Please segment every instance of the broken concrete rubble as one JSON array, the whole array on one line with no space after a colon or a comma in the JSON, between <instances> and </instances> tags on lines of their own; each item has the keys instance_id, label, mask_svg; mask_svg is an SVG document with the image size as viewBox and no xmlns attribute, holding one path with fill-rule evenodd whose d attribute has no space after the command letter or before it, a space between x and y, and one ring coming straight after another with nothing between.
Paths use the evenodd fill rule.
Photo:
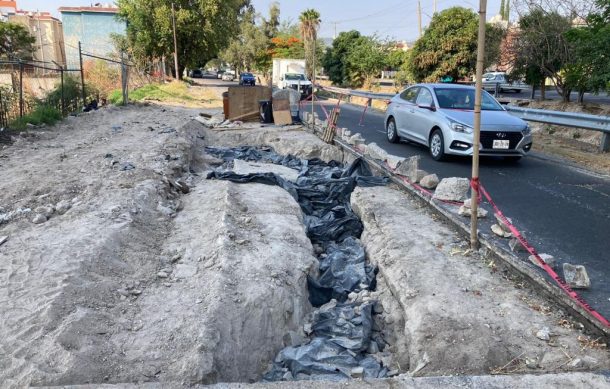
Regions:
<instances>
[{"instance_id":1,"label":"broken concrete rubble","mask_svg":"<svg viewBox=\"0 0 610 389\"><path fill-rule=\"evenodd\" d=\"M470 182L467 178L452 177L448 178L443 178L438 185L433 195L433 199L448 201L455 201L459 202L467 199L470 188Z\"/></svg>"},{"instance_id":2,"label":"broken concrete rubble","mask_svg":"<svg viewBox=\"0 0 610 389\"><path fill-rule=\"evenodd\" d=\"M492 224L491 227L492 232L496 235L503 238L511 238L513 233L505 231L499 224Z\"/></svg>"},{"instance_id":3,"label":"broken concrete rubble","mask_svg":"<svg viewBox=\"0 0 610 389\"><path fill-rule=\"evenodd\" d=\"M461 216L469 217L472 215L472 211L470 207L465 207L467 206L463 205L458 209L458 214ZM483 207L478 207L477 210L477 217L479 218L483 218L487 216L488 211L482 208ZM492 225L492 231L494 227Z\"/></svg>"},{"instance_id":4,"label":"broken concrete rubble","mask_svg":"<svg viewBox=\"0 0 610 389\"><path fill-rule=\"evenodd\" d=\"M403 157L399 157L394 155L388 154L386 156L386 161L388 165L391 169L395 169L406 159Z\"/></svg>"},{"instance_id":5,"label":"broken concrete rubble","mask_svg":"<svg viewBox=\"0 0 610 389\"><path fill-rule=\"evenodd\" d=\"M567 263L563 263L563 270L564 278L570 287L576 289L586 289L590 287L591 283L585 267L581 265L574 265Z\"/></svg>"},{"instance_id":6,"label":"broken concrete rubble","mask_svg":"<svg viewBox=\"0 0 610 389\"><path fill-rule=\"evenodd\" d=\"M430 189L435 189L439 182L439 177L435 174L428 174L421 179L419 183L423 188Z\"/></svg>"},{"instance_id":7,"label":"broken concrete rubble","mask_svg":"<svg viewBox=\"0 0 610 389\"><path fill-rule=\"evenodd\" d=\"M361 216L364 226L362 239L370 259L380 267L379 277L386 281L400 303L398 310L405 319L402 337L409 339L408 344L397 350L396 354L407 361L412 374L421 366L418 375L482 374L499 369L521 354L523 359L511 369L513 373L527 371L526 358L533 359L545 351L566 363L565 352L576 354L581 347L576 340L577 330L568 330L557 324L561 314L555 310L545 317L529 307L542 304L534 291L524 291L504 282L502 277L490 271L477 256L447 255L452 249L445 243L455 235L448 228L428 214L422 215L406 198L405 194L387 187L371 189L357 187L351 199L354 210ZM552 334L557 334L557 343L567 345L571 351L548 347L546 343L533 342L536 332L532 332L532 325L539 329L546 326ZM536 361L538 372L556 371L557 363ZM595 351L593 357L598 358L600 354ZM528 304L523 303L526 293ZM409 290L417 293L404 293ZM434 327L428 323L437 323Z\"/></svg>"},{"instance_id":8,"label":"broken concrete rubble","mask_svg":"<svg viewBox=\"0 0 610 389\"><path fill-rule=\"evenodd\" d=\"M368 156L373 159L384 161L387 159L387 152L381 147L376 144L377 143L372 142L372 143L367 144L366 152L367 156Z\"/></svg>"},{"instance_id":9,"label":"broken concrete rubble","mask_svg":"<svg viewBox=\"0 0 610 389\"><path fill-rule=\"evenodd\" d=\"M556 260L552 255L541 253L543 254L539 254L539 257L544 260L544 262L552 268L556 268ZM531 256L528 256L529 261L538 267L542 268L542 266L538 260L534 255L529 255Z\"/></svg>"},{"instance_id":10,"label":"broken concrete rubble","mask_svg":"<svg viewBox=\"0 0 610 389\"><path fill-rule=\"evenodd\" d=\"M399 165L398 166L395 173L406 177L409 181L414 182L418 179L419 162L421 157L418 155L412 156L408 158Z\"/></svg>"}]
</instances>

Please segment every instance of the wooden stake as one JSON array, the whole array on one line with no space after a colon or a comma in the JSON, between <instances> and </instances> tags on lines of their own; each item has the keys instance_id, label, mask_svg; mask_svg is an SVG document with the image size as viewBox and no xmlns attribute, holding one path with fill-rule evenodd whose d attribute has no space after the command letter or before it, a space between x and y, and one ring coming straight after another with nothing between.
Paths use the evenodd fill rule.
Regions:
<instances>
[{"instance_id":1,"label":"wooden stake","mask_svg":"<svg viewBox=\"0 0 610 389\"><path fill-rule=\"evenodd\" d=\"M485 43L486 11L487 0L480 0L477 58L476 71L476 82L475 91L474 114L473 143L472 170L472 182L476 184L472 186L471 197L471 229L470 238L472 250L477 250L479 245L478 238L478 196L479 192L478 188L479 178L479 157L480 137L481 115L482 77L484 65Z\"/></svg>"}]
</instances>

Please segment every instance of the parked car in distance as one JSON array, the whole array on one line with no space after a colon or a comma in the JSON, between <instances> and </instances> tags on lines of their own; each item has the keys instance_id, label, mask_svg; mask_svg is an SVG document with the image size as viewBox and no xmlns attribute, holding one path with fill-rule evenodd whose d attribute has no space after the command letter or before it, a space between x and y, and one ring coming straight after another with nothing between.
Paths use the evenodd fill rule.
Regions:
<instances>
[{"instance_id":1,"label":"parked car in distance","mask_svg":"<svg viewBox=\"0 0 610 389\"><path fill-rule=\"evenodd\" d=\"M234 72L230 71L225 71L222 75L221 79L224 81L234 81L235 77L235 76Z\"/></svg>"},{"instance_id":2,"label":"parked car in distance","mask_svg":"<svg viewBox=\"0 0 610 389\"><path fill-rule=\"evenodd\" d=\"M255 84L255 78L253 74L249 73L241 73L239 77L239 85L250 85L254 86Z\"/></svg>"},{"instance_id":3,"label":"parked car in distance","mask_svg":"<svg viewBox=\"0 0 610 389\"><path fill-rule=\"evenodd\" d=\"M203 76L203 71L200 69L194 69L189 71L189 77L194 78L202 78Z\"/></svg>"},{"instance_id":4,"label":"parked car in distance","mask_svg":"<svg viewBox=\"0 0 610 389\"><path fill-rule=\"evenodd\" d=\"M512 91L518 93L527 88L527 85L518 80L510 80L506 73L502 72L489 72L491 73L486 73L482 76L483 88L488 91L494 92L497 86L499 92Z\"/></svg>"},{"instance_id":5,"label":"parked car in distance","mask_svg":"<svg viewBox=\"0 0 610 389\"><path fill-rule=\"evenodd\" d=\"M455 84L418 84L408 88L395 96L389 102L385 117L386 136L389 142L396 143L403 139L428 146L433 159L441 161L449 154L467 156L472 156L474 116L474 105L475 87ZM532 147L532 138L531 131L527 123L507 112L489 93L482 91L480 148L479 153L483 156L502 156L506 159L515 161L526 155Z\"/></svg>"},{"instance_id":6,"label":"parked car in distance","mask_svg":"<svg viewBox=\"0 0 610 389\"><path fill-rule=\"evenodd\" d=\"M218 70L217 73L217 78L220 79L221 79L223 74L224 74L225 71L223 70Z\"/></svg>"}]
</instances>

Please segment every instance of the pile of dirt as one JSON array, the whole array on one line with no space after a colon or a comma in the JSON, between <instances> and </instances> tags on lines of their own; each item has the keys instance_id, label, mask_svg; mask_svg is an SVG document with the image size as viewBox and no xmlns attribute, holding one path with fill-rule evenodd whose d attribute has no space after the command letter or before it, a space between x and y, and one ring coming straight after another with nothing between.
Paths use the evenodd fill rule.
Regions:
<instances>
[{"instance_id":1,"label":"pile of dirt","mask_svg":"<svg viewBox=\"0 0 610 389\"><path fill-rule=\"evenodd\" d=\"M306 236L298 204L283 189L207 181L197 174L218 161L203 152L201 125L189 119L198 112L181 109L138 105L121 108L109 108L71 118L56 127L37 132L2 149L0 162L2 166L0 235L9 237L0 247L0 332L0 381L6 387L155 381L187 384L226 381L250 381L258 379L278 350L290 344L289 333L297 331L311 307L307 299L306 276L318 270L312 247ZM290 261L285 261L285 253L291 253ZM40 215L40 224L32 223Z\"/></svg>"}]
</instances>

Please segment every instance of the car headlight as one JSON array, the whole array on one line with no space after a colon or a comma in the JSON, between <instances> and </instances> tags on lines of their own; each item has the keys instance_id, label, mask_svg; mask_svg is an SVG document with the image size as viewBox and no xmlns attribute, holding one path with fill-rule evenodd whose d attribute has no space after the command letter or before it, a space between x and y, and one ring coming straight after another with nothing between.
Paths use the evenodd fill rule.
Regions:
<instances>
[{"instance_id":1,"label":"car headlight","mask_svg":"<svg viewBox=\"0 0 610 389\"><path fill-rule=\"evenodd\" d=\"M465 124L449 119L451 127L452 130L458 132L471 134L473 131L473 129Z\"/></svg>"},{"instance_id":2,"label":"car headlight","mask_svg":"<svg viewBox=\"0 0 610 389\"><path fill-rule=\"evenodd\" d=\"M531 129L528 123L525 128L522 131L522 133L525 137L525 135L529 135L531 133Z\"/></svg>"}]
</instances>

